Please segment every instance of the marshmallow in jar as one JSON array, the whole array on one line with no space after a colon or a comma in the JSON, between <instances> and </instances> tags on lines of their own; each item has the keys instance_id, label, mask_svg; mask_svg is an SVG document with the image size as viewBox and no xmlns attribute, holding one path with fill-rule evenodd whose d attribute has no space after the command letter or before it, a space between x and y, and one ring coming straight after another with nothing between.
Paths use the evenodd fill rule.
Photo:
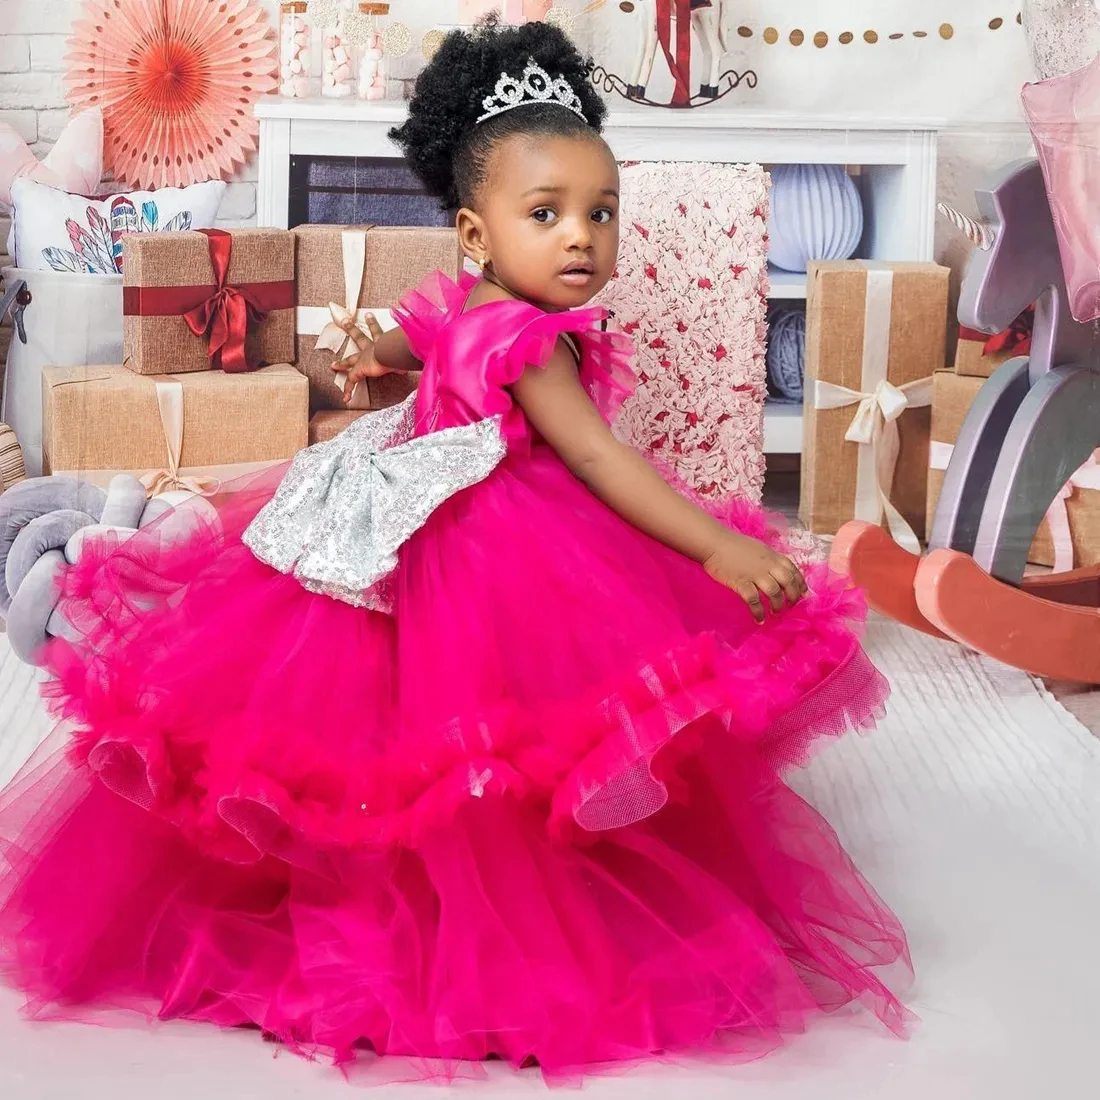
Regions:
<instances>
[{"instance_id":1,"label":"marshmallow in jar","mask_svg":"<svg viewBox=\"0 0 1100 1100\"><path fill-rule=\"evenodd\" d=\"M374 26L374 17L389 14L390 7L389 3L365 2L359 4L359 12L370 20L371 30L359 52L358 73L358 97L362 100L383 100L386 94L385 56L382 36Z\"/></svg>"},{"instance_id":2,"label":"marshmallow in jar","mask_svg":"<svg viewBox=\"0 0 1100 1100\"><path fill-rule=\"evenodd\" d=\"M350 96L354 90L351 50L350 46L344 41L342 17L335 25L324 29L322 33L322 80L321 91L322 95L338 98Z\"/></svg>"},{"instance_id":3,"label":"marshmallow in jar","mask_svg":"<svg viewBox=\"0 0 1100 1100\"><path fill-rule=\"evenodd\" d=\"M306 14L307 4L302 0L280 3L280 95L289 98L306 98L310 93L310 82L311 74L310 55L311 33Z\"/></svg>"}]
</instances>

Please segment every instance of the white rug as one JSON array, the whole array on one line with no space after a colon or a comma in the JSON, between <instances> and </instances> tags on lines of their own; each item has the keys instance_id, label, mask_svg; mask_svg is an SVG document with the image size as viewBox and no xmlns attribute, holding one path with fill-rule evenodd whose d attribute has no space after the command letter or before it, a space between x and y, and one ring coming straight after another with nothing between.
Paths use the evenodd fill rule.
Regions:
<instances>
[{"instance_id":1,"label":"white rug","mask_svg":"<svg viewBox=\"0 0 1100 1100\"><path fill-rule=\"evenodd\" d=\"M50 723L37 695L40 676L35 669L18 660L12 652L6 635L0 632L0 789L6 784L50 730Z\"/></svg>"},{"instance_id":2,"label":"white rug","mask_svg":"<svg viewBox=\"0 0 1100 1100\"><path fill-rule=\"evenodd\" d=\"M867 646L895 686L890 718L875 735L847 740L826 751L797 784L833 821L850 851L907 924L919 975L912 1005L923 1021L906 1044L852 1019L828 1021L768 1060L734 1069L706 1064L645 1068L587 1084L586 1093L609 1100L688 1096L696 1100L1029 1100L1042 1096L1076 1098L1096 1094L1094 1046L1100 1015L1100 744L1030 678L890 624L874 624ZM14 1100L147 1100L181 1100L201 1095L235 1100L348 1097L348 1085L331 1069L274 1053L252 1035L183 1025L115 1030L65 1025L31 1026L17 1018L18 997L0 993L0 1096ZM11 659L0 636L0 772L5 775L46 729L33 700L33 675ZM457 1092L511 1099L542 1091L536 1077L494 1072L491 1083L458 1085ZM383 1099L439 1097L438 1088L393 1086L366 1093Z\"/></svg>"}]
</instances>

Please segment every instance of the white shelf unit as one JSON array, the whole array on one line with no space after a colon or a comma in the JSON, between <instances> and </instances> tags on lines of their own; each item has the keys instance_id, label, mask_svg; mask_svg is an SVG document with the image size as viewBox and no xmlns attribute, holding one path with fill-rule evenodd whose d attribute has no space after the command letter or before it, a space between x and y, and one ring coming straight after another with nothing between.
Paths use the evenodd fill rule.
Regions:
<instances>
[{"instance_id":1,"label":"white shelf unit","mask_svg":"<svg viewBox=\"0 0 1100 1100\"><path fill-rule=\"evenodd\" d=\"M942 124L935 120L893 119L871 116L798 116L782 113L754 113L720 104L690 111L674 111L624 104L612 107L603 132L618 160L756 162L767 166L794 163L842 164L857 171L865 209L865 232L857 254L860 258L925 262L933 258L938 133ZM405 104L323 99L285 100L268 96L256 106L260 127L257 215L260 226L287 227L289 219L291 157L296 156L399 157L386 132L405 118ZM765 409L765 451L772 454L799 454L802 448L802 415L799 406L768 402ZM772 300L806 299L806 276L770 270Z\"/></svg>"},{"instance_id":2,"label":"white shelf unit","mask_svg":"<svg viewBox=\"0 0 1100 1100\"><path fill-rule=\"evenodd\" d=\"M770 300L805 301L807 294L807 282L805 273L786 272L769 265L769 296Z\"/></svg>"}]
</instances>

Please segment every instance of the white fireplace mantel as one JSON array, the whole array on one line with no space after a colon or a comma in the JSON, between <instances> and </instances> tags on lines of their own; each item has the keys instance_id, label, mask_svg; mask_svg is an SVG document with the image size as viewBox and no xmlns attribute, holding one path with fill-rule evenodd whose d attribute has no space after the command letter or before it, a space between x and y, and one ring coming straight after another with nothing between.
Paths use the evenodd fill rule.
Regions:
<instances>
[{"instance_id":1,"label":"white fireplace mantel","mask_svg":"<svg viewBox=\"0 0 1100 1100\"><path fill-rule=\"evenodd\" d=\"M860 116L831 117L749 112L720 104L689 111L664 110L627 104L611 109L603 133L618 160L753 162L768 165L799 163L842 164L858 170L865 211L865 235L858 254L863 258L918 261L933 259L938 134L942 125L938 121ZM406 117L405 103L373 103L319 98L291 101L268 96L256 106L260 129L257 219L260 226L287 227L289 218L291 160L292 156L400 157L387 132ZM801 450L801 410L794 406L768 406L765 423L765 450L772 453L795 453ZM773 271L770 295L773 299L805 298L806 277Z\"/></svg>"}]
</instances>

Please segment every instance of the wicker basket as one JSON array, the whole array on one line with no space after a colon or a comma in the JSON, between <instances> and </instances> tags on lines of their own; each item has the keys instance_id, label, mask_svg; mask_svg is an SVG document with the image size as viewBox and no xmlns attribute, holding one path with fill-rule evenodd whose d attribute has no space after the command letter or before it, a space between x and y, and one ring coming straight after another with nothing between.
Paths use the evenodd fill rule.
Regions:
<instances>
[{"instance_id":1,"label":"wicker basket","mask_svg":"<svg viewBox=\"0 0 1100 1100\"><path fill-rule=\"evenodd\" d=\"M7 424L0 423L0 493L25 478L25 472L22 451L14 432Z\"/></svg>"}]
</instances>

